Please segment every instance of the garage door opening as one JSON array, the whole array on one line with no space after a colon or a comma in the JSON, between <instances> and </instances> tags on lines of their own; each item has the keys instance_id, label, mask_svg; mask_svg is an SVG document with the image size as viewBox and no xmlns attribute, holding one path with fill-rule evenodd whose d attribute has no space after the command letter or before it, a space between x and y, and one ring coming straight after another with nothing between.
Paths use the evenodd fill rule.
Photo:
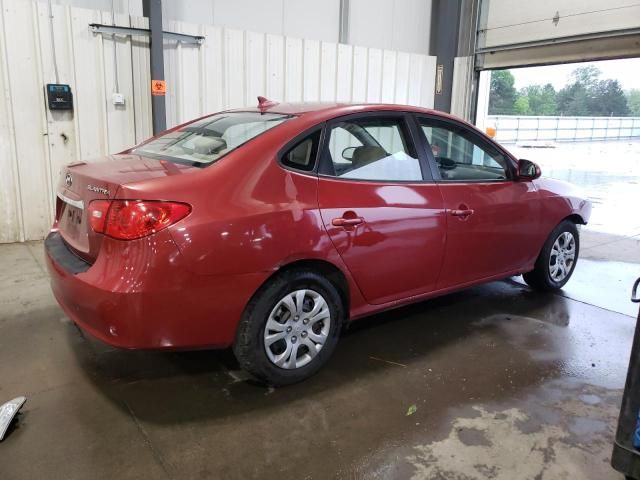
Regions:
<instances>
[{"instance_id":1,"label":"garage door opening","mask_svg":"<svg viewBox=\"0 0 640 480\"><path fill-rule=\"evenodd\" d=\"M640 71L640 58L485 71L481 72L476 125L491 134L517 157L531 160L540 165L544 176L566 181L581 187L592 201L593 209L589 224L582 229L580 260L571 284L564 288L565 294L580 301L594 302L603 307L633 315L626 288L635 280L640 262L640 216L636 213L640 200L640 80L635 72Z\"/></svg>"},{"instance_id":2,"label":"garage door opening","mask_svg":"<svg viewBox=\"0 0 640 480\"><path fill-rule=\"evenodd\" d=\"M545 176L568 181L585 189L594 204L593 215L587 229L605 234L626 237L638 237L640 233L640 216L631 214L629 209L640 205L640 79L635 72L640 71L640 58L485 71L481 73L477 120L477 127L490 133L519 158L526 158L539 164Z\"/></svg>"}]
</instances>

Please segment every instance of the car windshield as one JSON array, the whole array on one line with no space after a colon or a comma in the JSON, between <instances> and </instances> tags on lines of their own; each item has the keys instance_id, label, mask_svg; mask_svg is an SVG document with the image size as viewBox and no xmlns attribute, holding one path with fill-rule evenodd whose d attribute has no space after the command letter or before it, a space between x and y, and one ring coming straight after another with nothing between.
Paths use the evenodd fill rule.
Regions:
<instances>
[{"instance_id":1,"label":"car windshield","mask_svg":"<svg viewBox=\"0 0 640 480\"><path fill-rule=\"evenodd\" d=\"M160 136L136 148L133 152L137 154L174 162L198 166L204 166L214 162L255 137L289 119L290 115L254 112L226 112L212 115Z\"/></svg>"}]
</instances>

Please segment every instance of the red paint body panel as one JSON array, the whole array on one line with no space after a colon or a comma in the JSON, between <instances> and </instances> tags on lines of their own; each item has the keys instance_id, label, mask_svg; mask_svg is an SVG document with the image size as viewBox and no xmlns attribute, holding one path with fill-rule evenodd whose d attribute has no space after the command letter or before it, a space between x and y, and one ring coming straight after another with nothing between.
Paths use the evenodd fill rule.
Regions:
<instances>
[{"instance_id":1,"label":"red paint body panel","mask_svg":"<svg viewBox=\"0 0 640 480\"><path fill-rule=\"evenodd\" d=\"M541 213L537 190L531 182L514 182L509 181L488 183L449 183L440 185L448 215L447 245L443 268L438 283L438 288L446 288L459 284L519 269L535 260L538 250L534 247L542 243L550 230L543 232L539 227ZM474 212L466 217L458 217L451 215L451 211L458 209L470 209Z\"/></svg>"},{"instance_id":2,"label":"red paint body panel","mask_svg":"<svg viewBox=\"0 0 640 480\"><path fill-rule=\"evenodd\" d=\"M570 185L546 179L471 184L393 183L342 180L284 169L277 161L278 153L292 138L335 117L361 112L380 111L422 112L452 118L423 108L389 105L276 104L262 109L296 116L253 139L204 169L137 156L130 150L101 162L71 166L63 173L57 192L75 202L84 202L85 208L95 198L176 201L191 204L191 214L164 230L138 240L122 241L91 232L74 231L68 217L55 224L71 251L92 264L84 273L71 274L47 254L53 292L66 313L82 328L105 342L124 348L181 348L226 347L234 342L237 324L250 298L278 269L297 261L322 261L338 269L346 278L351 319L462 288L472 284L530 270L547 235L564 217L578 215L587 222L591 205ZM335 226L332 219L351 215L364 219L358 226ZM464 221L449 213L463 205L475 211ZM67 171L75 178L73 186L64 184ZM108 190L108 195L88 190L88 185Z\"/></svg>"},{"instance_id":3,"label":"red paint body panel","mask_svg":"<svg viewBox=\"0 0 640 480\"><path fill-rule=\"evenodd\" d=\"M184 260L168 232L164 231L138 240L126 241L105 238L98 259L87 272L71 275L46 256L54 295L69 317L84 330L112 345L125 348L195 348L213 346L225 347L231 343L235 333L236 323L251 295L268 277L267 273L225 276L215 275L196 275L186 268Z\"/></svg>"},{"instance_id":4,"label":"red paint body panel","mask_svg":"<svg viewBox=\"0 0 640 480\"><path fill-rule=\"evenodd\" d=\"M372 304L380 304L428 292L435 289L443 258L446 233L445 211L439 187L435 184L382 184L374 182L350 182L321 176L318 197L323 222L337 250L367 301ZM363 224L352 227L332 226L332 219L348 216L348 211L363 219Z\"/></svg>"}]
</instances>

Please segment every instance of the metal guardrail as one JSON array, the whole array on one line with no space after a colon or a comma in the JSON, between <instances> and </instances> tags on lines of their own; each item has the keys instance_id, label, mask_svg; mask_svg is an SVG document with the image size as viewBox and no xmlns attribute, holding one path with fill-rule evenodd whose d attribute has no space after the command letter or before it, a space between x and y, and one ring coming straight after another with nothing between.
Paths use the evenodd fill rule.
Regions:
<instances>
[{"instance_id":1,"label":"metal guardrail","mask_svg":"<svg viewBox=\"0 0 640 480\"><path fill-rule=\"evenodd\" d=\"M504 143L527 142L547 142L609 140L640 138L640 117L578 117L556 116L521 116L489 115L486 119L486 127L496 127L496 140Z\"/></svg>"}]
</instances>

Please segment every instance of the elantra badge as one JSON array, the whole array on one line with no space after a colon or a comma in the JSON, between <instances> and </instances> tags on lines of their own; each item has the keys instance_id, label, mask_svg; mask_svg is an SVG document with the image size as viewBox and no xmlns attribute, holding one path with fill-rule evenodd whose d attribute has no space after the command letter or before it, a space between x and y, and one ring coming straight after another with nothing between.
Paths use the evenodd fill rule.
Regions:
<instances>
[{"instance_id":1,"label":"elantra badge","mask_svg":"<svg viewBox=\"0 0 640 480\"><path fill-rule=\"evenodd\" d=\"M110 194L109 190L103 187L99 187L92 185L88 184L90 185L87 185L87 189L96 193L99 193L104 195L109 196Z\"/></svg>"}]
</instances>

